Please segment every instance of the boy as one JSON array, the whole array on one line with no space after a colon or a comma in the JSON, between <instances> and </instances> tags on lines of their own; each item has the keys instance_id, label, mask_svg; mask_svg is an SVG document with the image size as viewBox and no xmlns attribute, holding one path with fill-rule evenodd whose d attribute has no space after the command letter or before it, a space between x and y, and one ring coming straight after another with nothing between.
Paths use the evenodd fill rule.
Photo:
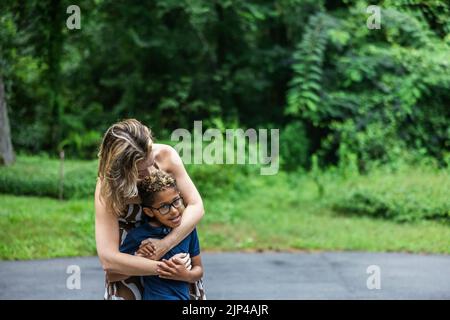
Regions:
<instances>
[{"instance_id":1,"label":"boy","mask_svg":"<svg viewBox=\"0 0 450 320\"><path fill-rule=\"evenodd\" d=\"M183 201L176 186L176 182L172 176L159 170L155 170L138 184L138 189L142 204L143 211L146 216L145 222L140 226L131 230L127 235L123 243L120 247L120 252L131 254L136 254L142 241L148 238L152 238L161 239L169 233L171 229L180 225L183 212L185 207ZM159 276L143 276L144 290L143 300L189 300L189 284L201 279L203 273L203 269L201 261L199 243L196 230L195 228L185 239L163 256L162 260L171 268L171 272L167 272L168 269L160 267ZM177 253L190 253L192 267L189 271L184 265L176 264L168 260Z\"/></svg>"}]
</instances>

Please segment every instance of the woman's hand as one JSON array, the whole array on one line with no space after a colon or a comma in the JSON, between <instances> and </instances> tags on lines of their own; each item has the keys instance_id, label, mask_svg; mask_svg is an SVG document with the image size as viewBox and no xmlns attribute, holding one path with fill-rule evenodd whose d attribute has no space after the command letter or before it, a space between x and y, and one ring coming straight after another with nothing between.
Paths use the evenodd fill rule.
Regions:
<instances>
[{"instance_id":1,"label":"woman's hand","mask_svg":"<svg viewBox=\"0 0 450 320\"><path fill-rule=\"evenodd\" d=\"M139 255L143 256L152 260L160 260L164 254L168 252L169 248L164 240L149 238L142 241L140 246L138 250L136 252L137 255Z\"/></svg>"},{"instance_id":2,"label":"woman's hand","mask_svg":"<svg viewBox=\"0 0 450 320\"><path fill-rule=\"evenodd\" d=\"M154 252L156 251L155 246L152 242L160 240L156 239L148 238L150 239L143 240L139 248L136 252L136 255L144 257L152 260L156 260L155 257ZM191 263L191 259L189 253L179 253L168 259L171 260L177 259L181 262L180 263L184 264L187 269L189 270L192 268Z\"/></svg>"},{"instance_id":3,"label":"woman's hand","mask_svg":"<svg viewBox=\"0 0 450 320\"><path fill-rule=\"evenodd\" d=\"M190 270L186 268L185 264L183 264L181 260L174 257L170 260L163 259L158 265L157 272L160 278L175 280L187 282L192 282Z\"/></svg>"},{"instance_id":4,"label":"woman's hand","mask_svg":"<svg viewBox=\"0 0 450 320\"><path fill-rule=\"evenodd\" d=\"M155 251L155 246L154 246L152 241L150 240L155 240L157 239L152 239L148 238L150 239L143 240L140 245L140 246L136 252L135 253L136 255L144 257L150 259L155 260L152 257Z\"/></svg>"}]
</instances>

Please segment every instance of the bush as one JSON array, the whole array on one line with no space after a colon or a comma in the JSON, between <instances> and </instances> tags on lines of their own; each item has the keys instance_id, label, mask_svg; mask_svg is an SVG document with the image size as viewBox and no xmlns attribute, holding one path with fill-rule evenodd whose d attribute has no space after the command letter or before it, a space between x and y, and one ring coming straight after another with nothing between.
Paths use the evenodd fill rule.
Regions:
<instances>
[{"instance_id":1,"label":"bush","mask_svg":"<svg viewBox=\"0 0 450 320\"><path fill-rule=\"evenodd\" d=\"M55 198L59 198L59 170L60 164L59 160L50 158L43 156L18 156L17 161L13 166L7 167L0 167L0 193L20 195L46 196ZM203 198L222 194L234 190L241 192L245 190L245 179L252 171L259 169L241 165L187 165L186 168L189 174ZM95 189L97 170L97 161L66 160L64 164L64 199L80 198L92 196Z\"/></svg>"},{"instance_id":2,"label":"bush","mask_svg":"<svg viewBox=\"0 0 450 320\"><path fill-rule=\"evenodd\" d=\"M291 171L301 167L306 168L309 164L309 149L310 145L305 128L301 122L294 122L287 125L282 131L280 135L280 146L281 164L282 168Z\"/></svg>"},{"instance_id":3,"label":"bush","mask_svg":"<svg viewBox=\"0 0 450 320\"><path fill-rule=\"evenodd\" d=\"M186 168L191 178L202 196L206 198L211 197L218 196L225 193L238 192L242 192L247 190L245 181L252 170L248 166L240 165L187 165Z\"/></svg>"},{"instance_id":4,"label":"bush","mask_svg":"<svg viewBox=\"0 0 450 320\"><path fill-rule=\"evenodd\" d=\"M0 193L5 193L19 195L26 195L43 196L59 198L59 172L60 164L59 160L40 156L41 157L18 156L17 161L13 166L7 167L0 167ZM63 196L65 199L74 198L81 198L93 195L95 191L97 163L96 161L80 161L66 160L64 163L64 192Z\"/></svg>"},{"instance_id":5,"label":"bush","mask_svg":"<svg viewBox=\"0 0 450 320\"><path fill-rule=\"evenodd\" d=\"M98 151L99 146L102 140L101 132L95 131L88 131L84 133L73 132L69 134L68 138L61 142L60 147L64 149L66 154L71 158L84 159L96 159Z\"/></svg>"},{"instance_id":6,"label":"bush","mask_svg":"<svg viewBox=\"0 0 450 320\"><path fill-rule=\"evenodd\" d=\"M334 209L340 212L368 215L375 217L388 219L399 222L415 221L429 219L450 222L450 199L448 196L448 190L450 190L450 175L448 171L441 170L435 171L416 169L411 169L389 174L381 171L375 174L371 174L370 178L364 177L360 180L349 186L345 196L335 201L334 205Z\"/></svg>"},{"instance_id":7,"label":"bush","mask_svg":"<svg viewBox=\"0 0 450 320\"><path fill-rule=\"evenodd\" d=\"M440 164L444 166L444 156L450 145L448 124L450 115L448 105L450 89L450 75L447 62L450 51L450 46L437 35L437 28L413 1L388 1L391 5L382 10L384 28L376 33L360 27L364 15L365 1L345 1L349 7L322 11L311 15L292 54L292 77L288 85L285 114L313 126L315 134L308 135L314 145L320 145L321 162L333 164L341 144L346 144L349 151L358 157L360 169L365 170L366 161L375 160L385 163L396 157L398 149L405 148L423 151L439 160ZM439 3L434 12L446 12ZM448 29L441 33L448 38Z\"/></svg>"}]
</instances>

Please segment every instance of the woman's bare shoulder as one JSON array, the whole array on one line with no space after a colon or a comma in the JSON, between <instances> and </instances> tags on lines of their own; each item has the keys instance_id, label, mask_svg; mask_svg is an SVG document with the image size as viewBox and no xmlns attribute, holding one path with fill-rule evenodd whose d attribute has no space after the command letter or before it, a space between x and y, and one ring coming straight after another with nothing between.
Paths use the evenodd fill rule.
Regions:
<instances>
[{"instance_id":1,"label":"woman's bare shoulder","mask_svg":"<svg viewBox=\"0 0 450 320\"><path fill-rule=\"evenodd\" d=\"M160 169L164 171L169 172L173 171L176 167L182 164L180 157L178 153L172 146L164 144L153 144L153 148L155 156L155 160Z\"/></svg>"},{"instance_id":2,"label":"woman's bare shoulder","mask_svg":"<svg viewBox=\"0 0 450 320\"><path fill-rule=\"evenodd\" d=\"M154 143L152 147L155 153L155 156L159 155L164 154L175 152L176 154L176 150L171 146L166 144Z\"/></svg>"}]
</instances>

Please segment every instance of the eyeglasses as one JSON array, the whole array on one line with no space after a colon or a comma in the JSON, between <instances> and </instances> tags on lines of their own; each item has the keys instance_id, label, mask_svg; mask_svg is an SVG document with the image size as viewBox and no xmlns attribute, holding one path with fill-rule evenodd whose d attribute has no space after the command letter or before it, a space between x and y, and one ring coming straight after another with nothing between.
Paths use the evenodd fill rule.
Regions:
<instances>
[{"instance_id":1,"label":"eyeglasses","mask_svg":"<svg viewBox=\"0 0 450 320\"><path fill-rule=\"evenodd\" d=\"M179 208L183 205L183 201L182 197L178 197L171 202L172 203L166 204L165 204L157 208L151 207L151 206L149 207L155 210L158 210L161 215L165 215L170 212L172 206L177 209L178 208Z\"/></svg>"}]
</instances>

